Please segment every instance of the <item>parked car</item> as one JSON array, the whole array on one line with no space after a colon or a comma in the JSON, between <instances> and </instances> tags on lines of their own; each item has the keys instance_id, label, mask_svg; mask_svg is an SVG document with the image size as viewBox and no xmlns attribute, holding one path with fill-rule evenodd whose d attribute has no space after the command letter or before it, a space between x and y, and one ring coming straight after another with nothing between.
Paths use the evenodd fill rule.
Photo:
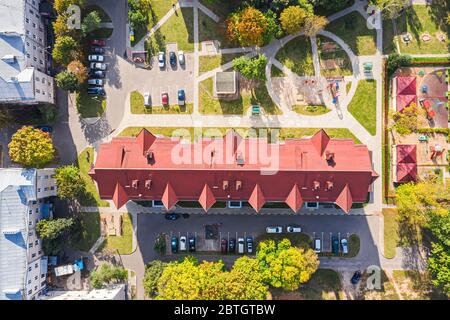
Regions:
<instances>
[{"instance_id":1,"label":"parked car","mask_svg":"<svg viewBox=\"0 0 450 320\"><path fill-rule=\"evenodd\" d=\"M107 69L107 67L105 63L93 62L91 62L90 65L90 69L97 70L101 70L103 71Z\"/></svg>"},{"instance_id":2,"label":"parked car","mask_svg":"<svg viewBox=\"0 0 450 320\"><path fill-rule=\"evenodd\" d=\"M161 101L163 106L165 106L169 104L169 97L167 92L163 92L161 95Z\"/></svg>"},{"instance_id":3,"label":"parked car","mask_svg":"<svg viewBox=\"0 0 450 320\"><path fill-rule=\"evenodd\" d=\"M165 219L168 220L176 220L180 218L180 215L176 213L166 213L165 215Z\"/></svg>"},{"instance_id":4,"label":"parked car","mask_svg":"<svg viewBox=\"0 0 450 320\"><path fill-rule=\"evenodd\" d=\"M321 239L319 238L315 238L314 241L314 252L319 253L321 252Z\"/></svg>"},{"instance_id":5,"label":"parked car","mask_svg":"<svg viewBox=\"0 0 450 320\"><path fill-rule=\"evenodd\" d=\"M339 242L338 237L334 236L333 235L331 239L332 245L332 252L334 255L338 255L339 253Z\"/></svg>"},{"instance_id":6,"label":"parked car","mask_svg":"<svg viewBox=\"0 0 450 320\"><path fill-rule=\"evenodd\" d=\"M272 234L275 233L282 233L283 231L282 232L282 227L280 226L272 226L270 227L266 227L266 233Z\"/></svg>"},{"instance_id":7,"label":"parked car","mask_svg":"<svg viewBox=\"0 0 450 320\"><path fill-rule=\"evenodd\" d=\"M179 89L178 92L178 105L183 106L185 105L185 91L183 89Z\"/></svg>"},{"instance_id":8,"label":"parked car","mask_svg":"<svg viewBox=\"0 0 450 320\"><path fill-rule=\"evenodd\" d=\"M172 51L170 52L169 53L169 58L170 64L172 67L176 67L177 63L176 58L176 54Z\"/></svg>"},{"instance_id":9,"label":"parked car","mask_svg":"<svg viewBox=\"0 0 450 320\"><path fill-rule=\"evenodd\" d=\"M100 95L102 96L105 95L105 92L103 88L101 87L89 87L87 90L88 95L89 94Z\"/></svg>"},{"instance_id":10,"label":"parked car","mask_svg":"<svg viewBox=\"0 0 450 320\"><path fill-rule=\"evenodd\" d=\"M234 238L230 238L232 239L229 239L228 248L228 252L233 253L236 251L236 240Z\"/></svg>"},{"instance_id":11,"label":"parked car","mask_svg":"<svg viewBox=\"0 0 450 320\"><path fill-rule=\"evenodd\" d=\"M195 237L190 237L188 238L189 246L189 251L191 252L195 252L196 250L196 242Z\"/></svg>"},{"instance_id":12,"label":"parked car","mask_svg":"<svg viewBox=\"0 0 450 320\"><path fill-rule=\"evenodd\" d=\"M300 226L296 226L290 225L289 227L288 225L286 229L288 233L301 233L302 230Z\"/></svg>"},{"instance_id":13,"label":"parked car","mask_svg":"<svg viewBox=\"0 0 450 320\"><path fill-rule=\"evenodd\" d=\"M226 253L227 253L228 246L228 242L226 238L225 240L224 237L221 241L221 253L225 254Z\"/></svg>"},{"instance_id":14,"label":"parked car","mask_svg":"<svg viewBox=\"0 0 450 320\"><path fill-rule=\"evenodd\" d=\"M99 62L104 62L104 56L102 55L88 55L88 61Z\"/></svg>"},{"instance_id":15,"label":"parked car","mask_svg":"<svg viewBox=\"0 0 450 320\"><path fill-rule=\"evenodd\" d=\"M105 78L105 74L106 75L104 71L98 70L90 70L89 75L90 77L97 78Z\"/></svg>"},{"instance_id":16,"label":"parked car","mask_svg":"<svg viewBox=\"0 0 450 320\"><path fill-rule=\"evenodd\" d=\"M105 51L103 47L91 47L91 49L92 53L101 54L103 54Z\"/></svg>"},{"instance_id":17,"label":"parked car","mask_svg":"<svg viewBox=\"0 0 450 320\"><path fill-rule=\"evenodd\" d=\"M238 238L238 252L239 254L243 254L244 252L244 247L245 243L244 238Z\"/></svg>"},{"instance_id":18,"label":"parked car","mask_svg":"<svg viewBox=\"0 0 450 320\"><path fill-rule=\"evenodd\" d=\"M187 249L187 241L186 236L182 236L180 237L179 246L179 250L182 251L186 251Z\"/></svg>"},{"instance_id":19,"label":"parked car","mask_svg":"<svg viewBox=\"0 0 450 320\"><path fill-rule=\"evenodd\" d=\"M159 52L158 55L158 65L160 68L164 68L165 66L165 53L163 52Z\"/></svg>"},{"instance_id":20,"label":"parked car","mask_svg":"<svg viewBox=\"0 0 450 320\"><path fill-rule=\"evenodd\" d=\"M88 85L104 86L102 85L104 85L104 81L101 79L96 79L90 78L92 79L88 79Z\"/></svg>"},{"instance_id":21,"label":"parked car","mask_svg":"<svg viewBox=\"0 0 450 320\"><path fill-rule=\"evenodd\" d=\"M253 253L253 238L251 236L247 236L246 241L247 247L247 251L249 254Z\"/></svg>"},{"instance_id":22,"label":"parked car","mask_svg":"<svg viewBox=\"0 0 450 320\"><path fill-rule=\"evenodd\" d=\"M39 129L44 132L51 134L53 132L53 128L50 126L43 126L39 125L34 127L37 129Z\"/></svg>"},{"instance_id":23,"label":"parked car","mask_svg":"<svg viewBox=\"0 0 450 320\"><path fill-rule=\"evenodd\" d=\"M92 39L90 42L91 45L96 46L104 46L106 45L106 41L103 39Z\"/></svg>"},{"instance_id":24,"label":"parked car","mask_svg":"<svg viewBox=\"0 0 450 320\"><path fill-rule=\"evenodd\" d=\"M347 239L343 238L342 240L341 238L341 245L343 254L348 254L348 243Z\"/></svg>"},{"instance_id":25,"label":"parked car","mask_svg":"<svg viewBox=\"0 0 450 320\"><path fill-rule=\"evenodd\" d=\"M360 271L356 271L353 275L351 279L351 283L355 285L359 282L362 276L361 272Z\"/></svg>"},{"instance_id":26,"label":"parked car","mask_svg":"<svg viewBox=\"0 0 450 320\"><path fill-rule=\"evenodd\" d=\"M185 63L185 59L184 52L182 51L178 51L178 60L180 65L184 65Z\"/></svg>"},{"instance_id":27,"label":"parked car","mask_svg":"<svg viewBox=\"0 0 450 320\"><path fill-rule=\"evenodd\" d=\"M172 236L171 241L171 249L172 253L177 253L178 251L178 238L176 236Z\"/></svg>"},{"instance_id":28,"label":"parked car","mask_svg":"<svg viewBox=\"0 0 450 320\"><path fill-rule=\"evenodd\" d=\"M151 106L151 97L149 92L145 92L144 95L144 105L147 106Z\"/></svg>"}]
</instances>

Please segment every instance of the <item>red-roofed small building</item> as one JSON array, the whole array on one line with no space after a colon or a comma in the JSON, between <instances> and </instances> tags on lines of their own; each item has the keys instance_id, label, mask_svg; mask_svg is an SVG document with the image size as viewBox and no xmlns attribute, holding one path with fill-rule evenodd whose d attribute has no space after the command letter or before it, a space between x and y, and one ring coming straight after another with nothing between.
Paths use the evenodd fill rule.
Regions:
<instances>
[{"instance_id":1,"label":"red-roofed small building","mask_svg":"<svg viewBox=\"0 0 450 320\"><path fill-rule=\"evenodd\" d=\"M370 153L366 146L355 144L352 139L338 139L330 138L323 129L310 138L298 139L289 139L279 144L269 144L265 138L243 138L233 131L228 132L222 139L204 139L194 143L183 142L178 138L158 137L143 128L137 137L116 137L100 146L94 167L88 173L97 183L101 199L112 199L118 208L124 205L128 200L141 201L161 201L167 210L172 209L178 201L198 201L206 212L217 202L247 202L258 212L269 202L282 202L287 204L294 212L298 212L305 203L334 203L348 213L354 203L365 203L371 184L379 175L373 170Z\"/></svg>"},{"instance_id":2,"label":"red-roofed small building","mask_svg":"<svg viewBox=\"0 0 450 320\"><path fill-rule=\"evenodd\" d=\"M417 145L396 145L396 175L393 181L397 183L401 183L412 182L417 181Z\"/></svg>"},{"instance_id":3,"label":"red-roofed small building","mask_svg":"<svg viewBox=\"0 0 450 320\"><path fill-rule=\"evenodd\" d=\"M406 107L407 107L413 103L417 104L417 88L416 77L402 77L400 76L396 78L396 112L400 112Z\"/></svg>"}]
</instances>

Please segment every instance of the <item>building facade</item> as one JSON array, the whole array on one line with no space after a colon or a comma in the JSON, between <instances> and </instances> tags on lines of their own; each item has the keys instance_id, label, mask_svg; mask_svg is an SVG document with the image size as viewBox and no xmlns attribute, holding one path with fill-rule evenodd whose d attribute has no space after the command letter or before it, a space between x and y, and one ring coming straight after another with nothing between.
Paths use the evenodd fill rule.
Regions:
<instances>
[{"instance_id":1,"label":"building facade","mask_svg":"<svg viewBox=\"0 0 450 320\"><path fill-rule=\"evenodd\" d=\"M54 80L50 73L51 66L49 62L50 56L46 31L50 24L50 20L41 16L39 9L42 0L0 0L0 103L20 104L24 105L46 103L55 104L55 91Z\"/></svg>"},{"instance_id":2,"label":"building facade","mask_svg":"<svg viewBox=\"0 0 450 320\"><path fill-rule=\"evenodd\" d=\"M46 285L47 269L47 258L42 251L41 242L36 233L36 225L42 218L52 218L52 206L48 198L56 195L56 182L53 177L55 169L30 169L12 168L10 169L0 169L0 275L0 300L11 299L34 299L41 294Z\"/></svg>"},{"instance_id":3,"label":"building facade","mask_svg":"<svg viewBox=\"0 0 450 320\"><path fill-rule=\"evenodd\" d=\"M345 212L349 212L354 203L366 203L372 183L378 176L373 169L370 153L365 145L355 145L352 139L331 139L322 129L309 139L289 139L282 143L273 144L267 142L267 138L248 138L244 139L232 130L220 139L204 139L195 143L185 143L180 140L156 136L144 129L135 137L116 137L110 142L101 145L94 166L88 173L97 183L101 199L111 199L119 209L129 200L151 200L162 205L168 210L172 209L178 201L198 201L206 212L217 202L239 203L246 202L258 213L265 204L272 202L283 202L296 213L304 206L311 208L320 204L335 204Z\"/></svg>"}]
</instances>

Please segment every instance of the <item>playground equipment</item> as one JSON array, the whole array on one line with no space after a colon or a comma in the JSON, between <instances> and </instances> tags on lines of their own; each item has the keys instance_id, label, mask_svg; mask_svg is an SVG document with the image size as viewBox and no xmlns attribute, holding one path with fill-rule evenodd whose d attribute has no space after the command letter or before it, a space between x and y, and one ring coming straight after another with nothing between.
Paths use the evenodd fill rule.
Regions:
<instances>
[{"instance_id":1,"label":"playground equipment","mask_svg":"<svg viewBox=\"0 0 450 320\"><path fill-rule=\"evenodd\" d=\"M259 105L252 105L252 116L259 116L261 111L261 109Z\"/></svg>"}]
</instances>

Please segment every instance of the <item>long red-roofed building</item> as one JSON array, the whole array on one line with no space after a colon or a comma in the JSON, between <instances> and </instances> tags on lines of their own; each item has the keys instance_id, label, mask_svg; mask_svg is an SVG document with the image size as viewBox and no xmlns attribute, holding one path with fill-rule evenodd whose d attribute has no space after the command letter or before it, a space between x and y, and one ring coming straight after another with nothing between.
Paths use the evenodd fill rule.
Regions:
<instances>
[{"instance_id":1,"label":"long red-roofed building","mask_svg":"<svg viewBox=\"0 0 450 320\"><path fill-rule=\"evenodd\" d=\"M206 212L218 201L240 201L247 202L258 212L267 202L285 202L294 212L298 212L304 203L335 203L347 214L354 203L362 203L366 202L371 183L379 176L373 169L370 153L365 145L355 144L352 139L331 139L324 130L318 131L313 137L306 139L287 139L284 143L274 144L268 143L266 138L243 138L231 130L221 139L205 139L195 143L187 143L178 139L156 136L144 129L135 137L115 137L111 142L102 144L98 152L95 165L88 173L97 183L101 199L112 199L118 209L131 200L139 201L148 200L161 201L168 211L179 201L198 201Z\"/></svg>"}]
</instances>

